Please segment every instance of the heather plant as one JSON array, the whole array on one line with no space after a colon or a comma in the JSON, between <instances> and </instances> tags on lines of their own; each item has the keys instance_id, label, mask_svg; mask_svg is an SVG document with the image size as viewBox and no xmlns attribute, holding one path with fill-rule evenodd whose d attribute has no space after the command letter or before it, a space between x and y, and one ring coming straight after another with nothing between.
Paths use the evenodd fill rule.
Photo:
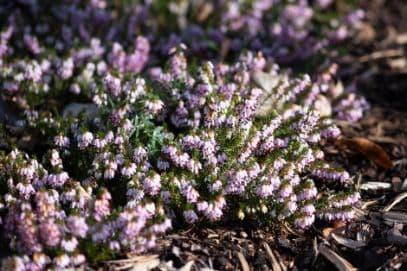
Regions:
<instances>
[{"instance_id":1,"label":"heather plant","mask_svg":"<svg viewBox=\"0 0 407 271\"><path fill-rule=\"evenodd\" d=\"M119 70L106 71L103 75L94 74L84 89L92 101L82 113L69 112L64 115L39 105L26 94L49 101L55 94L52 84L47 92L39 85L29 83L26 87L10 94L15 97L25 96L29 102L21 126L39 132L45 142L42 153L36 158L17 149L1 154L1 179L4 184L2 194L2 226L8 249L14 254L3 261L4 270L42 270L51 266L57 269L79 265L87 260L96 261L128 253L140 254L155 247L156 239L163 235L174 224L223 221L237 219L254 219L261 223L280 223L284 221L302 230L310 227L317 218L332 220L347 220L353 217L352 205L358 201L358 193L352 192L352 180L347 172L333 168L323 162L323 154L317 142L337 137L340 131L327 119L321 119L308 99L314 84L308 76L297 78L282 73L268 98L272 106L265 112L259 112L259 100L265 95L249 74L257 69L268 70L272 74L279 75L277 65L270 65L258 55L255 62L248 56L232 65L206 63L196 67L188 66L181 47L174 51L167 69L157 70L149 77L134 76Z\"/></svg>"}]
</instances>

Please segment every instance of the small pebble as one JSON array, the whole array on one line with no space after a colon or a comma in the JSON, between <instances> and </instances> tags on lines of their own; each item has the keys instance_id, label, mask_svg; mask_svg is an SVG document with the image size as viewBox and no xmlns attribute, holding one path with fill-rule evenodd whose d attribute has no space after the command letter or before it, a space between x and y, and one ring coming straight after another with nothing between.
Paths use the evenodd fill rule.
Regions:
<instances>
[{"instance_id":1,"label":"small pebble","mask_svg":"<svg viewBox=\"0 0 407 271\"><path fill-rule=\"evenodd\" d=\"M400 177L393 177L391 181L392 183L393 191L396 192L400 192L402 187L402 182Z\"/></svg>"}]
</instances>

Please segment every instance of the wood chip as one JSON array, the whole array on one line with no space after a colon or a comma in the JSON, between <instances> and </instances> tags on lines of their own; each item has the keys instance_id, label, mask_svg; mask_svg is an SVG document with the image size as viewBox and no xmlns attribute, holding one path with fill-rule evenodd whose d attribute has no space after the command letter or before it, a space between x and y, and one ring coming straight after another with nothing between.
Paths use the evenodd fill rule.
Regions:
<instances>
[{"instance_id":1,"label":"wood chip","mask_svg":"<svg viewBox=\"0 0 407 271\"><path fill-rule=\"evenodd\" d=\"M344 237L338 234L332 233L331 236L337 243L349 248L356 250L366 246L366 243L362 241L357 241L347 238Z\"/></svg>"},{"instance_id":2,"label":"wood chip","mask_svg":"<svg viewBox=\"0 0 407 271\"><path fill-rule=\"evenodd\" d=\"M241 264L242 270L245 271L250 271L250 268L248 263L244 256L241 252L237 252L237 255Z\"/></svg>"},{"instance_id":3,"label":"wood chip","mask_svg":"<svg viewBox=\"0 0 407 271\"><path fill-rule=\"evenodd\" d=\"M327 259L340 271L351 271L358 270L352 266L353 265L340 256L325 245L321 244L318 249L319 253L325 257Z\"/></svg>"},{"instance_id":4,"label":"wood chip","mask_svg":"<svg viewBox=\"0 0 407 271\"><path fill-rule=\"evenodd\" d=\"M407 192L405 192L401 194L396 197L393 201L383 208L384 213L385 212L388 212L396 205L406 198L407 198Z\"/></svg>"}]
</instances>

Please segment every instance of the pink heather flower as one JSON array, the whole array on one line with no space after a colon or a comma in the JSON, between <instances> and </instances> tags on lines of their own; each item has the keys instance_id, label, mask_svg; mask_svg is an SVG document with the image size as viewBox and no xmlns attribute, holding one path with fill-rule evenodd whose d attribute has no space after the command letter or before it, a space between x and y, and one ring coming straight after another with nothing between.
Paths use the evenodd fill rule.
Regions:
<instances>
[{"instance_id":1,"label":"pink heather flower","mask_svg":"<svg viewBox=\"0 0 407 271\"><path fill-rule=\"evenodd\" d=\"M78 148L80 149L84 149L89 146L92 142L94 138L93 134L91 132L87 131L77 137L78 144Z\"/></svg>"},{"instance_id":2,"label":"pink heather flower","mask_svg":"<svg viewBox=\"0 0 407 271\"><path fill-rule=\"evenodd\" d=\"M149 228L154 233L164 233L168 230L172 228L172 224L170 219L166 218L168 219L163 220L165 221L159 224L155 224Z\"/></svg>"},{"instance_id":3,"label":"pink heather flower","mask_svg":"<svg viewBox=\"0 0 407 271\"><path fill-rule=\"evenodd\" d=\"M274 189L274 187L272 185L268 184L260 184L262 185L258 185L256 189L256 193L259 197L264 198L268 197L272 195L273 195Z\"/></svg>"},{"instance_id":4,"label":"pink heather flower","mask_svg":"<svg viewBox=\"0 0 407 271\"><path fill-rule=\"evenodd\" d=\"M69 138L62 135L58 135L60 136L55 136L54 140L54 144L59 147L64 148L65 148L69 147L70 143L70 142Z\"/></svg>"},{"instance_id":5,"label":"pink heather flower","mask_svg":"<svg viewBox=\"0 0 407 271\"><path fill-rule=\"evenodd\" d=\"M117 135L114 140L114 142L115 144L120 146L121 145L124 143L124 139L121 135Z\"/></svg>"},{"instance_id":6,"label":"pink heather flower","mask_svg":"<svg viewBox=\"0 0 407 271\"><path fill-rule=\"evenodd\" d=\"M329 139L334 139L338 137L341 133L339 129L340 128L334 127L329 127L321 131L321 137Z\"/></svg>"},{"instance_id":7,"label":"pink heather flower","mask_svg":"<svg viewBox=\"0 0 407 271\"><path fill-rule=\"evenodd\" d=\"M142 190L134 188L129 188L126 193L126 195L137 201L139 201L143 199L145 194Z\"/></svg>"},{"instance_id":8,"label":"pink heather flower","mask_svg":"<svg viewBox=\"0 0 407 271\"><path fill-rule=\"evenodd\" d=\"M299 201L311 199L316 197L318 192L315 186L310 188L306 188L302 189L300 193L296 195Z\"/></svg>"},{"instance_id":9,"label":"pink heather flower","mask_svg":"<svg viewBox=\"0 0 407 271\"><path fill-rule=\"evenodd\" d=\"M37 227L33 224L34 222L32 215L28 215L29 211L23 213L19 215L16 222L17 222L17 232L24 248L31 252L38 252L42 250L42 247L38 240L38 236ZM6 224L7 226L7 222L6 220Z\"/></svg>"},{"instance_id":10,"label":"pink heather flower","mask_svg":"<svg viewBox=\"0 0 407 271\"><path fill-rule=\"evenodd\" d=\"M112 131L108 131L105 136L104 140L108 143L109 143L113 142L114 138L114 133Z\"/></svg>"},{"instance_id":11,"label":"pink heather flower","mask_svg":"<svg viewBox=\"0 0 407 271\"><path fill-rule=\"evenodd\" d=\"M44 49L40 47L37 37L29 34L24 34L24 35L23 39L24 43L29 50L29 51L35 55L36 55L42 52L43 50Z\"/></svg>"},{"instance_id":12,"label":"pink heather flower","mask_svg":"<svg viewBox=\"0 0 407 271\"><path fill-rule=\"evenodd\" d=\"M138 164L142 162L143 160L147 158L147 151L142 147L138 147L134 149L133 156L133 160Z\"/></svg>"},{"instance_id":13,"label":"pink heather flower","mask_svg":"<svg viewBox=\"0 0 407 271\"><path fill-rule=\"evenodd\" d=\"M330 205L336 208L340 208L348 205L353 205L359 201L360 199L360 194L357 192L351 195L339 198L332 199Z\"/></svg>"},{"instance_id":14,"label":"pink heather flower","mask_svg":"<svg viewBox=\"0 0 407 271\"><path fill-rule=\"evenodd\" d=\"M115 77L110 74L107 74L104 78L103 82L106 88L109 92L109 93L115 97L119 96L122 90L120 79Z\"/></svg>"},{"instance_id":15,"label":"pink heather flower","mask_svg":"<svg viewBox=\"0 0 407 271\"><path fill-rule=\"evenodd\" d=\"M109 161L106 166L107 166L104 172L104 175L103 175L105 179L113 179L116 173L116 171L118 166L116 162L114 161Z\"/></svg>"},{"instance_id":16,"label":"pink heather flower","mask_svg":"<svg viewBox=\"0 0 407 271\"><path fill-rule=\"evenodd\" d=\"M192 186L190 182L184 179L181 180L181 185L180 190L181 194L185 197L188 203L195 203L198 201L199 195L198 191Z\"/></svg>"},{"instance_id":17,"label":"pink heather flower","mask_svg":"<svg viewBox=\"0 0 407 271\"><path fill-rule=\"evenodd\" d=\"M354 210L341 210L343 211L337 210L339 211L333 211L323 212L322 215L323 218L329 221L336 220L341 220L346 221L350 220L354 218Z\"/></svg>"},{"instance_id":18,"label":"pink heather flower","mask_svg":"<svg viewBox=\"0 0 407 271\"><path fill-rule=\"evenodd\" d=\"M61 66L58 71L59 76L64 80L66 80L72 77L74 68L74 63L72 58L69 58L62 62Z\"/></svg>"},{"instance_id":19,"label":"pink heather flower","mask_svg":"<svg viewBox=\"0 0 407 271\"><path fill-rule=\"evenodd\" d=\"M163 199L164 203L168 203L166 204L170 203L171 197L171 193L168 191L163 191L160 193L160 197Z\"/></svg>"},{"instance_id":20,"label":"pink heather flower","mask_svg":"<svg viewBox=\"0 0 407 271\"><path fill-rule=\"evenodd\" d=\"M55 257L54 260L55 265L60 268L64 268L68 266L70 263L70 257L66 254L62 254L60 255Z\"/></svg>"},{"instance_id":21,"label":"pink heather flower","mask_svg":"<svg viewBox=\"0 0 407 271\"><path fill-rule=\"evenodd\" d=\"M74 83L70 85L69 90L72 93L78 95L81 93L81 89L79 85L80 84Z\"/></svg>"},{"instance_id":22,"label":"pink heather flower","mask_svg":"<svg viewBox=\"0 0 407 271\"><path fill-rule=\"evenodd\" d=\"M27 178L27 180L32 180L36 174L36 170L35 169L32 165L28 165L28 166L20 168L19 173L23 176Z\"/></svg>"},{"instance_id":23,"label":"pink heather flower","mask_svg":"<svg viewBox=\"0 0 407 271\"><path fill-rule=\"evenodd\" d=\"M200 201L202 202L198 202L197 205L197 209L198 211L203 212L207 209L209 205L207 201Z\"/></svg>"},{"instance_id":24,"label":"pink heather flower","mask_svg":"<svg viewBox=\"0 0 407 271\"><path fill-rule=\"evenodd\" d=\"M71 216L67 218L67 226L71 234L78 237L84 238L86 235L89 229L84 217L76 216Z\"/></svg>"},{"instance_id":25,"label":"pink heather flower","mask_svg":"<svg viewBox=\"0 0 407 271\"><path fill-rule=\"evenodd\" d=\"M24 199L28 200L30 197L32 195L36 192L35 191L34 187L30 184L24 184L20 182L16 186L16 188L19 193Z\"/></svg>"},{"instance_id":26,"label":"pink heather flower","mask_svg":"<svg viewBox=\"0 0 407 271\"><path fill-rule=\"evenodd\" d=\"M290 196L293 192L293 189L291 185L289 184L285 184L280 187L279 196L282 198L286 198Z\"/></svg>"},{"instance_id":27,"label":"pink heather flower","mask_svg":"<svg viewBox=\"0 0 407 271\"><path fill-rule=\"evenodd\" d=\"M159 174L155 173L153 175L148 177L144 179L143 184L145 190L151 195L156 195L159 193L161 186L161 178Z\"/></svg>"},{"instance_id":28,"label":"pink heather flower","mask_svg":"<svg viewBox=\"0 0 407 271\"><path fill-rule=\"evenodd\" d=\"M69 180L69 176L66 172L62 172L58 174L52 174L48 175L47 182L47 183L53 187L61 187Z\"/></svg>"},{"instance_id":29,"label":"pink heather flower","mask_svg":"<svg viewBox=\"0 0 407 271\"><path fill-rule=\"evenodd\" d=\"M208 190L213 193L214 192L220 191L222 189L223 185L221 181L219 180L218 180L213 183L208 185Z\"/></svg>"},{"instance_id":30,"label":"pink heather flower","mask_svg":"<svg viewBox=\"0 0 407 271\"><path fill-rule=\"evenodd\" d=\"M315 215L312 215L308 216L304 216L295 219L294 224L296 227L304 229L308 228L314 223L315 219Z\"/></svg>"},{"instance_id":31,"label":"pink heather flower","mask_svg":"<svg viewBox=\"0 0 407 271\"><path fill-rule=\"evenodd\" d=\"M249 177L247 171L245 170L240 170L235 173L235 174L231 176L229 181L225 189L225 192L231 194L241 194L244 192L247 185L249 181Z\"/></svg>"},{"instance_id":32,"label":"pink heather flower","mask_svg":"<svg viewBox=\"0 0 407 271\"><path fill-rule=\"evenodd\" d=\"M305 205L301 208L301 211L307 214L307 215L311 215L315 213L316 211L315 207L313 206L315 205L309 204Z\"/></svg>"},{"instance_id":33,"label":"pink heather flower","mask_svg":"<svg viewBox=\"0 0 407 271\"><path fill-rule=\"evenodd\" d=\"M223 212L221 208L212 203L211 202L204 212L205 216L211 221L216 221L220 219L223 215Z\"/></svg>"},{"instance_id":34,"label":"pink heather flower","mask_svg":"<svg viewBox=\"0 0 407 271\"><path fill-rule=\"evenodd\" d=\"M297 210L297 206L298 207L296 202L291 200L287 202L286 203L286 208L289 213L290 214L292 214Z\"/></svg>"},{"instance_id":35,"label":"pink heather flower","mask_svg":"<svg viewBox=\"0 0 407 271\"><path fill-rule=\"evenodd\" d=\"M135 48L136 46L134 53L126 57L125 61L126 67L126 71L137 73L141 72L145 65L146 65L149 58L150 46L149 42L145 37L139 36L138 36L135 42Z\"/></svg>"},{"instance_id":36,"label":"pink heather flower","mask_svg":"<svg viewBox=\"0 0 407 271\"><path fill-rule=\"evenodd\" d=\"M78 266L84 264L86 260L85 256L82 254L78 253L71 255L71 262L74 266Z\"/></svg>"},{"instance_id":37,"label":"pink heather flower","mask_svg":"<svg viewBox=\"0 0 407 271\"><path fill-rule=\"evenodd\" d=\"M105 147L107 145L107 141L104 139L95 138L92 143L92 145L96 147L97 149L101 149Z\"/></svg>"},{"instance_id":38,"label":"pink heather flower","mask_svg":"<svg viewBox=\"0 0 407 271\"><path fill-rule=\"evenodd\" d=\"M180 142L181 148L185 151L189 151L194 149L198 149L202 146L203 142L202 141L198 136L187 135L181 139Z\"/></svg>"},{"instance_id":39,"label":"pink heather flower","mask_svg":"<svg viewBox=\"0 0 407 271\"><path fill-rule=\"evenodd\" d=\"M135 174L137 170L137 167L135 163L130 163L130 164L126 166L121 169L121 174L126 177L129 178Z\"/></svg>"},{"instance_id":40,"label":"pink heather flower","mask_svg":"<svg viewBox=\"0 0 407 271\"><path fill-rule=\"evenodd\" d=\"M26 267L24 261L22 257L14 256L12 257L7 257L2 260L1 268L6 271L26 271Z\"/></svg>"},{"instance_id":41,"label":"pink heather flower","mask_svg":"<svg viewBox=\"0 0 407 271\"><path fill-rule=\"evenodd\" d=\"M100 198L95 201L94 206L94 217L96 221L100 221L110 214L110 203L111 197L110 193L106 190L105 189L102 193Z\"/></svg>"},{"instance_id":42,"label":"pink heather flower","mask_svg":"<svg viewBox=\"0 0 407 271\"><path fill-rule=\"evenodd\" d=\"M145 102L144 106L147 111L148 112L155 115L159 113L163 108L164 107L164 103L161 100L157 99L155 100L149 100L145 101Z\"/></svg>"},{"instance_id":43,"label":"pink heather flower","mask_svg":"<svg viewBox=\"0 0 407 271\"><path fill-rule=\"evenodd\" d=\"M166 161L160 158L157 161L157 168L162 171L165 171L169 169L170 168L170 164Z\"/></svg>"},{"instance_id":44,"label":"pink heather flower","mask_svg":"<svg viewBox=\"0 0 407 271\"><path fill-rule=\"evenodd\" d=\"M184 218L187 223L191 224L195 223L198 219L198 217L196 213L192 210L187 210L183 212L183 214Z\"/></svg>"},{"instance_id":45,"label":"pink heather flower","mask_svg":"<svg viewBox=\"0 0 407 271\"><path fill-rule=\"evenodd\" d=\"M46 219L45 221L41 223L39 227L40 231L40 234L41 238L47 246L51 247L55 247L56 246L60 243L62 235L58 225L55 223L54 219Z\"/></svg>"},{"instance_id":46,"label":"pink heather flower","mask_svg":"<svg viewBox=\"0 0 407 271\"><path fill-rule=\"evenodd\" d=\"M190 159L186 165L186 168L190 171L195 174L198 174L199 172L202 168L202 164L199 162L192 159Z\"/></svg>"},{"instance_id":47,"label":"pink heather flower","mask_svg":"<svg viewBox=\"0 0 407 271\"><path fill-rule=\"evenodd\" d=\"M178 52L171 57L170 62L171 73L174 77L178 79L185 78L186 76L187 63L183 53L182 52Z\"/></svg>"},{"instance_id":48,"label":"pink heather flower","mask_svg":"<svg viewBox=\"0 0 407 271\"><path fill-rule=\"evenodd\" d=\"M73 252L76 248L78 245L78 240L74 237L69 238L71 239L63 239L61 242L61 248L66 252Z\"/></svg>"},{"instance_id":49,"label":"pink heather flower","mask_svg":"<svg viewBox=\"0 0 407 271\"><path fill-rule=\"evenodd\" d=\"M120 249L121 247L119 242L117 241L110 241L108 246L110 250L115 251L120 251Z\"/></svg>"}]
</instances>

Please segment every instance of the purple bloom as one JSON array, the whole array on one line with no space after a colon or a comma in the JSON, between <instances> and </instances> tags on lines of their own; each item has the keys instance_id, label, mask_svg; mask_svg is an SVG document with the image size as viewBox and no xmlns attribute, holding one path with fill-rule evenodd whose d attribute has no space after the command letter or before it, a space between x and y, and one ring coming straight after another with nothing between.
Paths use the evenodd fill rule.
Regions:
<instances>
[{"instance_id":1,"label":"purple bloom","mask_svg":"<svg viewBox=\"0 0 407 271\"><path fill-rule=\"evenodd\" d=\"M67 218L67 226L71 234L78 237L84 238L86 235L89 229L84 217L76 216L71 216Z\"/></svg>"}]
</instances>

